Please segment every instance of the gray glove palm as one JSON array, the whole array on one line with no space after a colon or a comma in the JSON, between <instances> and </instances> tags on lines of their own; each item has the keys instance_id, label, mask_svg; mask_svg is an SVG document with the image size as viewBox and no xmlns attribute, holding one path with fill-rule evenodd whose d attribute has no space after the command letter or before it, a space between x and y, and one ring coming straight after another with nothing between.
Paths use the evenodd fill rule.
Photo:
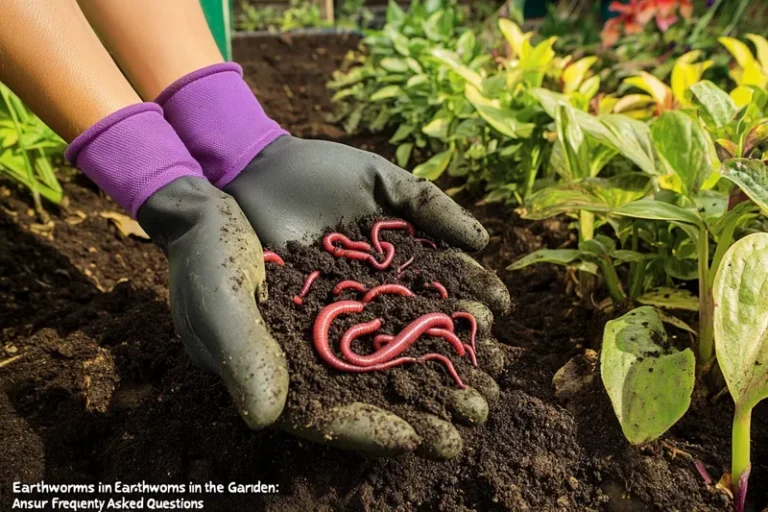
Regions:
<instances>
[{"instance_id":1,"label":"gray glove palm","mask_svg":"<svg viewBox=\"0 0 768 512\"><path fill-rule=\"evenodd\" d=\"M469 250L480 250L488 243L488 234L481 224L434 185L409 173L376 155L336 143L282 136L266 147L224 190L235 198L261 240L268 247L279 249L294 240L309 244L319 240L325 232L341 223L352 222L362 217L385 214L405 219L430 236ZM319 442L373 453L390 455L414 450L426 456L443 459L455 456L461 448L461 439L453 425L434 416L423 414L406 422L391 412L365 404L355 403L329 410L320 424L308 426L294 420L300 412L287 410L279 424L287 430ZM445 253L446 264L456 268L476 297L497 313L506 312L510 304L509 292L494 274L484 269L466 255L454 251ZM476 389L464 391L445 389L458 421L474 424L481 423L487 418L488 406L498 395L498 387L488 374L477 371L474 380ZM500 349L488 337L493 316L482 304L475 302L466 306L481 319L481 333L486 338L482 346L491 359L504 361Z\"/></svg>"}]
</instances>

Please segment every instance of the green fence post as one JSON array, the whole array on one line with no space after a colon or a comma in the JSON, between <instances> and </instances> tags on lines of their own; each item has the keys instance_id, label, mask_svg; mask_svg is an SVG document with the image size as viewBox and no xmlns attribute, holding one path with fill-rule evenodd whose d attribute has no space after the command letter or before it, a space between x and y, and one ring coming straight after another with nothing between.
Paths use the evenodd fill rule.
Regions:
<instances>
[{"instance_id":1,"label":"green fence post","mask_svg":"<svg viewBox=\"0 0 768 512\"><path fill-rule=\"evenodd\" d=\"M232 56L231 45L231 0L200 0L207 21L215 40L225 60L230 61Z\"/></svg>"}]
</instances>

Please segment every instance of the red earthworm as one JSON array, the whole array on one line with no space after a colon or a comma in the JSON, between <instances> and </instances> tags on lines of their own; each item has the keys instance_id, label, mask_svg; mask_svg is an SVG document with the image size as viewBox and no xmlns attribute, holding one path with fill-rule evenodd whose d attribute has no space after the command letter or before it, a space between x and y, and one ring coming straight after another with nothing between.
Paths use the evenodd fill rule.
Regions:
<instances>
[{"instance_id":1,"label":"red earthworm","mask_svg":"<svg viewBox=\"0 0 768 512\"><path fill-rule=\"evenodd\" d=\"M352 241L347 237L339 233L330 233L325 235L322 241L322 245L324 249L336 257L342 257L357 260L367 260L373 257L368 254L371 248L370 244L362 241ZM340 242L343 247L336 247L335 242Z\"/></svg>"},{"instance_id":2,"label":"red earthworm","mask_svg":"<svg viewBox=\"0 0 768 512\"><path fill-rule=\"evenodd\" d=\"M373 344L374 350L380 350L385 345L394 339L394 335L384 334L379 334L373 338ZM426 334L436 337L440 337L455 336L455 334L446 330L433 328L426 331ZM478 366L475 350L468 344L464 343L463 345L473 365L476 367Z\"/></svg>"},{"instance_id":3,"label":"red earthworm","mask_svg":"<svg viewBox=\"0 0 768 512\"><path fill-rule=\"evenodd\" d=\"M387 361L407 350L418 338L428 330L434 328L440 328L449 330L453 328L453 320L441 313L429 313L416 319L409 324L388 343L381 349L370 355L361 355L354 353L351 349L351 343L355 337L352 328L348 329L342 337L340 344L340 350L347 360L356 365L366 367ZM466 353L463 345L460 341L454 347L460 357ZM451 339L446 340L453 344ZM445 319L450 320L448 324Z\"/></svg>"},{"instance_id":4,"label":"red earthworm","mask_svg":"<svg viewBox=\"0 0 768 512\"><path fill-rule=\"evenodd\" d=\"M466 386L461 379L451 361L446 357L442 355L434 353L430 353L420 357L420 360L427 361L433 360L437 360L441 362L445 365L447 370L451 376L457 384L461 389L466 389Z\"/></svg>"},{"instance_id":5,"label":"red earthworm","mask_svg":"<svg viewBox=\"0 0 768 512\"><path fill-rule=\"evenodd\" d=\"M402 357L379 364L363 367L353 365L339 359L332 351L329 344L328 333L331 324L336 317L342 314L361 313L365 305L356 301L340 301L331 304L322 309L315 320L313 331L314 345L321 358L328 364L338 370L359 373L384 370L406 363L426 362L432 360L438 360L444 363L449 373L461 389L466 388L449 359L437 354L428 354L419 358L407 357ZM365 323L354 327L363 327L357 330L358 335L369 334L377 329L376 321Z\"/></svg>"},{"instance_id":6,"label":"red earthworm","mask_svg":"<svg viewBox=\"0 0 768 512\"><path fill-rule=\"evenodd\" d=\"M303 298L308 294L309 290L312 285L322 273L321 271L317 270L309 274L299 294L293 297L293 302L297 305L301 305L303 302Z\"/></svg>"},{"instance_id":7,"label":"red earthworm","mask_svg":"<svg viewBox=\"0 0 768 512\"><path fill-rule=\"evenodd\" d=\"M285 264L284 260L276 253L272 251L266 250L263 253L264 263L272 262L277 264L280 266L284 266Z\"/></svg>"},{"instance_id":8,"label":"red earthworm","mask_svg":"<svg viewBox=\"0 0 768 512\"><path fill-rule=\"evenodd\" d=\"M428 239L424 238L413 238L414 241L422 244L430 246L433 249L437 249L437 245L432 241Z\"/></svg>"},{"instance_id":9,"label":"red earthworm","mask_svg":"<svg viewBox=\"0 0 768 512\"><path fill-rule=\"evenodd\" d=\"M369 366L356 367L358 372L371 371L375 367L380 370L383 365L389 367L396 366L403 363L424 362L435 360L442 362L451 376L462 390L466 387L449 359L442 355L434 353L429 353L418 358L406 357L401 357L387 362ZM341 347L342 353L352 345L351 344L357 337L375 332L381 325L381 319L376 319L372 321L359 324L349 328L343 335L341 343ZM432 330L442 330L440 329L429 329Z\"/></svg>"},{"instance_id":10,"label":"red earthworm","mask_svg":"<svg viewBox=\"0 0 768 512\"><path fill-rule=\"evenodd\" d=\"M478 327L477 326L477 322L474 316L467 312L454 312L451 316L455 319L464 319L469 321L471 330L470 331L470 343L474 351L476 352L476 335Z\"/></svg>"},{"instance_id":11,"label":"red earthworm","mask_svg":"<svg viewBox=\"0 0 768 512\"><path fill-rule=\"evenodd\" d=\"M435 289L439 294L442 299L448 299L448 292L444 285L437 281L434 281L426 284L425 287Z\"/></svg>"},{"instance_id":12,"label":"red earthworm","mask_svg":"<svg viewBox=\"0 0 768 512\"><path fill-rule=\"evenodd\" d=\"M393 245L387 242L381 242L381 247L385 248L385 257L382 262L378 262L374 256L367 254L365 254L370 264L377 270L384 270L388 268L391 264L394 258L395 254L395 249Z\"/></svg>"},{"instance_id":13,"label":"red earthworm","mask_svg":"<svg viewBox=\"0 0 768 512\"><path fill-rule=\"evenodd\" d=\"M416 296L415 295L412 290L402 285L396 284L384 284L373 288L366 293L362 300L363 303L369 303L378 296L382 294L392 294L410 297Z\"/></svg>"},{"instance_id":14,"label":"red earthworm","mask_svg":"<svg viewBox=\"0 0 768 512\"><path fill-rule=\"evenodd\" d=\"M411 258L410 258L396 269L396 274L398 277L402 274L405 269L406 268L412 264L415 258L413 255Z\"/></svg>"},{"instance_id":15,"label":"red earthworm","mask_svg":"<svg viewBox=\"0 0 768 512\"><path fill-rule=\"evenodd\" d=\"M368 287L364 284L353 280L345 280L340 282L336 285L332 291L333 295L339 295L347 289L353 289L358 292L363 293L369 291Z\"/></svg>"},{"instance_id":16,"label":"red earthworm","mask_svg":"<svg viewBox=\"0 0 768 512\"><path fill-rule=\"evenodd\" d=\"M379 234L380 230L388 230L403 229L408 231L411 237L415 237L415 230L412 224L404 220L398 219L394 220L383 220L375 222L372 227L370 237L374 248L378 253L382 253L382 244L379 240Z\"/></svg>"}]
</instances>

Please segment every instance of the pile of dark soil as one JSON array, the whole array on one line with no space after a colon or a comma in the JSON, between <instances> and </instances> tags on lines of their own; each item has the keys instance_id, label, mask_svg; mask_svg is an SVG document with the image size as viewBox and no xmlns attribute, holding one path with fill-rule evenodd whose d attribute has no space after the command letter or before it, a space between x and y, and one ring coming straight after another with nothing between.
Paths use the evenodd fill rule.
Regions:
<instances>
[{"instance_id":1,"label":"pile of dark soil","mask_svg":"<svg viewBox=\"0 0 768 512\"><path fill-rule=\"evenodd\" d=\"M457 309L457 299L471 299L458 269L447 267L434 249L424 247L401 231L381 231L381 239L396 246L395 260L386 271L377 271L367 263L332 256L317 243L310 248L292 243L283 254L286 265L267 264L267 280L270 298L262 308L265 319L287 356L291 380L288 406L295 410L305 411L306 421L313 422L313 416L321 409L358 401L402 412L408 417L408 410L422 410L450 420L450 411L446 409L444 393L446 387L457 386L440 363L402 365L385 372L347 373L334 370L319 358L313 345L312 329L315 319L322 308L338 300L360 300L362 295L350 289L337 296L332 293L334 286L344 280L349 279L365 284L370 288L379 284L396 283L407 287L416 293L415 297L383 295L368 304L362 314L344 315L334 320L329 338L333 347L350 326L380 318L384 323L378 333L396 334L412 321L425 314L436 312L450 314ZM468 357L458 357L445 340L424 336L403 355L416 357L431 352L440 353L451 359L465 384L474 385ZM368 241L372 220L341 228L337 230L353 240ZM295 305L292 299L299 292L308 274L319 269L323 275L315 281L302 305ZM357 354L371 354L371 336L358 339L352 345ZM449 299L442 300L437 292L427 286L434 281L442 282L450 291ZM457 334L466 343L469 339L468 322L458 322ZM412 256L415 260L398 275L397 269ZM481 364L488 355L480 351L479 358Z\"/></svg>"},{"instance_id":2,"label":"pile of dark soil","mask_svg":"<svg viewBox=\"0 0 768 512\"><path fill-rule=\"evenodd\" d=\"M103 481L279 483L279 495L233 495L209 499L205 510L224 511L388 510L493 511L730 511L730 506L723 494L704 484L689 457L701 459L716 479L729 467L732 405L728 395L714 402L698 395L690 412L660 441L640 449L627 445L587 350L598 348L603 320L569 293L565 273L547 264L512 273L504 268L521 255L542 247L556 248L574 243L564 224L557 221L527 222L501 206L474 206L470 196L459 197L492 233L490 247L475 255L486 267L495 270L509 288L514 307L510 314L496 319L492 335L505 345L506 367L497 379L502 393L485 426L459 428L465 443L462 455L446 463L426 461L413 456L379 459L319 446L276 431L252 432L244 425L218 378L192 366L174 330L167 304L167 268L163 254L148 242L122 236L98 212L117 208L91 186L80 181L63 184L72 206L52 214L56 226L51 234L41 233L21 193L0 193L0 399L0 510L10 510L12 481L73 483ZM290 265L284 281L270 267L273 304L289 300L315 265L344 277L363 277L341 262L301 259L316 249L297 249L286 256ZM753 422L753 464L748 511L761 512L768 502L768 407L758 406ZM567 397L553 391L552 380L558 370L575 356L580 380L578 392ZM313 289L307 309L295 311L297 331L304 343L316 300L326 300L330 280ZM431 363L401 368L406 379L433 378L450 385L441 367ZM395 297L381 301L387 318L395 318L405 302ZM307 82L307 94L325 102L324 78ZM288 46L281 51L283 62L302 57ZM304 134L282 118L279 110L267 110L298 135ZM430 308L449 307L419 291ZM460 289L437 269L436 274L460 297ZM245 69L262 69L262 56L257 54ZM420 408L418 396L396 399ZM270 80L279 84L283 77L275 73ZM402 311L413 316L422 310ZM387 379L383 373L368 378Z\"/></svg>"}]
</instances>

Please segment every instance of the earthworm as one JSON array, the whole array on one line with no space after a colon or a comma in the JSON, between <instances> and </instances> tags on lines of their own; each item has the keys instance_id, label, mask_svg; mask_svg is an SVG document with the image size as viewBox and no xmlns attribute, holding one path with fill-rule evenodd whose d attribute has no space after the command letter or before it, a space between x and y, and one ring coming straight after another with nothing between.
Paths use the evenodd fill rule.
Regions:
<instances>
[{"instance_id":1,"label":"earthworm","mask_svg":"<svg viewBox=\"0 0 768 512\"><path fill-rule=\"evenodd\" d=\"M378 253L382 253L382 244L379 240L379 234L380 230L388 230L403 229L408 231L409 235L413 238L415 235L415 230L412 224L404 220L397 219L395 220L383 220L375 222L372 227L370 237L374 248Z\"/></svg>"},{"instance_id":2,"label":"earthworm","mask_svg":"<svg viewBox=\"0 0 768 512\"><path fill-rule=\"evenodd\" d=\"M366 293L362 300L363 303L369 303L378 296L382 294L392 294L410 297L412 297L416 295L408 288L402 285L396 284L384 284L373 288Z\"/></svg>"},{"instance_id":3,"label":"earthworm","mask_svg":"<svg viewBox=\"0 0 768 512\"><path fill-rule=\"evenodd\" d=\"M460 312L454 312L451 316L455 319L463 319L467 320L470 324L470 343L474 352L476 352L476 335L478 327L477 326L477 322L474 316L467 312Z\"/></svg>"},{"instance_id":4,"label":"earthworm","mask_svg":"<svg viewBox=\"0 0 768 512\"><path fill-rule=\"evenodd\" d=\"M332 351L329 344L328 333L331 324L335 318L342 314L361 313L365 305L356 301L339 301L326 306L317 316L313 328L314 345L321 358L328 364L338 370L350 372L360 373L384 370L406 363L426 362L432 360L437 360L443 363L460 388L465 389L466 387L458 375L450 360L438 354L428 354L419 358L407 357L402 357L366 367L355 366L339 359ZM357 335L368 334L378 329L375 321L362 324L358 324Z\"/></svg>"},{"instance_id":5,"label":"earthworm","mask_svg":"<svg viewBox=\"0 0 768 512\"><path fill-rule=\"evenodd\" d=\"M409 324L388 343L381 349L370 355L361 355L354 353L351 349L351 343L358 333L350 328L343 335L340 344L340 350L347 360L358 366L370 366L387 361L407 350L420 336L430 329L439 328L449 330L453 329L453 320L445 314L439 313L429 313L416 319ZM466 352L462 343L458 339L458 344L454 344L452 339L447 339L454 347L459 356L463 356Z\"/></svg>"},{"instance_id":6,"label":"earthworm","mask_svg":"<svg viewBox=\"0 0 768 512\"><path fill-rule=\"evenodd\" d=\"M430 246L433 249L437 249L437 245L432 241L428 239L424 238L413 238L414 241L422 244Z\"/></svg>"},{"instance_id":7,"label":"earthworm","mask_svg":"<svg viewBox=\"0 0 768 512\"><path fill-rule=\"evenodd\" d=\"M373 344L374 350L378 350L394 339L394 335L384 334L379 334L373 338ZM436 337L447 337L447 335L454 336L456 335L446 330L433 328L426 331L426 334ZM477 367L478 365L475 351L471 345L464 343L463 345L473 365Z\"/></svg>"},{"instance_id":8,"label":"earthworm","mask_svg":"<svg viewBox=\"0 0 768 512\"><path fill-rule=\"evenodd\" d=\"M448 299L448 292L444 285L437 281L435 281L426 284L425 287L432 288L436 290L439 294L441 299Z\"/></svg>"},{"instance_id":9,"label":"earthworm","mask_svg":"<svg viewBox=\"0 0 768 512\"><path fill-rule=\"evenodd\" d=\"M387 242L381 242L379 245L385 249L385 257L382 262L378 262L372 255L366 254L368 260L371 265L377 270L384 270L388 268L391 264L394 258L395 254L395 250L393 245Z\"/></svg>"},{"instance_id":10,"label":"earthworm","mask_svg":"<svg viewBox=\"0 0 768 512\"><path fill-rule=\"evenodd\" d=\"M396 269L396 274L398 278L401 275L405 269L406 268L412 264L415 258L416 257L412 256L410 258Z\"/></svg>"},{"instance_id":11,"label":"earthworm","mask_svg":"<svg viewBox=\"0 0 768 512\"><path fill-rule=\"evenodd\" d=\"M347 237L339 233L330 233L325 235L322 241L322 245L324 249L336 257L342 257L357 260L367 260L373 257L367 253L371 248L370 244L362 241L352 241ZM341 242L343 247L337 247L334 243Z\"/></svg>"},{"instance_id":12,"label":"earthworm","mask_svg":"<svg viewBox=\"0 0 768 512\"><path fill-rule=\"evenodd\" d=\"M446 357L436 353L429 353L418 358L408 357L400 357L386 362L368 366L355 367L357 372L370 371L374 368L381 369L384 364L388 368L405 363L425 362L435 360L442 362L451 376L462 390L466 388L451 361ZM376 319L371 321L355 325L351 327L344 333L341 343L341 348L342 352L347 351L352 354L350 347L353 340L360 336L372 333L379 329L382 323L380 319Z\"/></svg>"},{"instance_id":13,"label":"earthworm","mask_svg":"<svg viewBox=\"0 0 768 512\"><path fill-rule=\"evenodd\" d=\"M264 263L272 262L277 264L280 266L284 266L285 264L284 260L276 253L272 251L266 250L263 253Z\"/></svg>"},{"instance_id":14,"label":"earthworm","mask_svg":"<svg viewBox=\"0 0 768 512\"><path fill-rule=\"evenodd\" d=\"M368 287L364 284L353 280L345 280L340 282L336 285L332 291L333 295L339 295L347 289L353 289L358 292L363 293L369 291Z\"/></svg>"},{"instance_id":15,"label":"earthworm","mask_svg":"<svg viewBox=\"0 0 768 512\"><path fill-rule=\"evenodd\" d=\"M312 285L322 273L321 271L315 270L308 275L302 288L299 294L294 296L293 299L294 304L299 305L303 304L303 298L308 294L309 290Z\"/></svg>"}]
</instances>

